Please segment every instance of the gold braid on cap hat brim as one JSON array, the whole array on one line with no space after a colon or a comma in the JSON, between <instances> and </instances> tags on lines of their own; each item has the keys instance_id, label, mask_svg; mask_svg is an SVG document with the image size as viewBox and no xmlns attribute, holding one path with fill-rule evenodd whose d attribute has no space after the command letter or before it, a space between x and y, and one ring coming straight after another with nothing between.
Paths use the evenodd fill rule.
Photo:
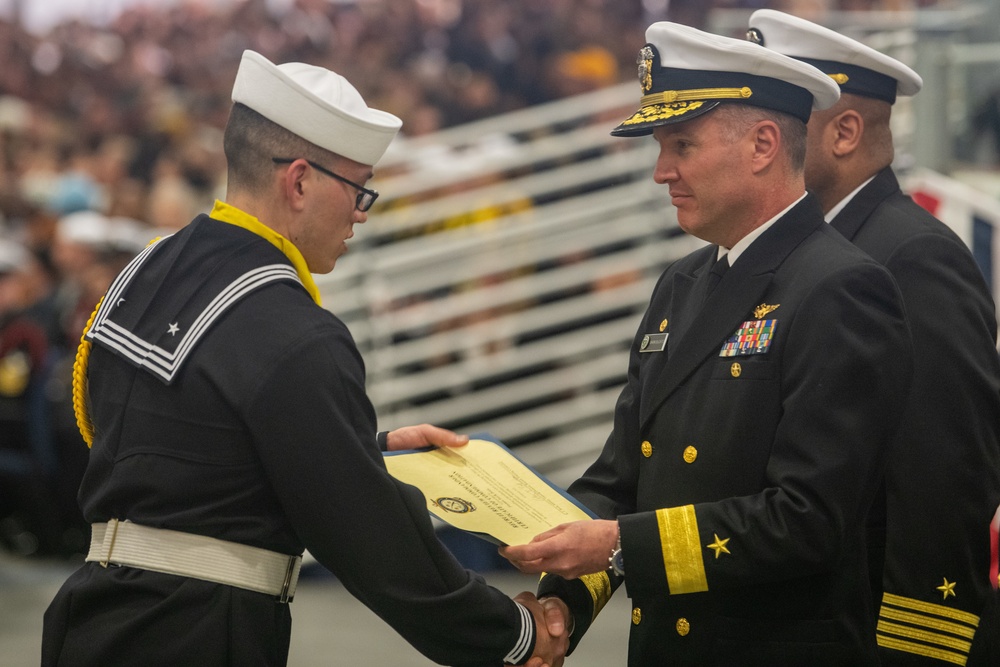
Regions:
<instances>
[{"instance_id":1,"label":"gold braid on cap hat brim","mask_svg":"<svg viewBox=\"0 0 1000 667\"><path fill-rule=\"evenodd\" d=\"M88 387L87 372L89 357L93 343L85 338L105 298L101 297L84 328L74 361L72 380L72 394L74 414L78 428L88 448L92 446L94 438L94 426L90 419L87 406L88 398Z\"/></svg>"},{"instance_id":2,"label":"gold braid on cap hat brim","mask_svg":"<svg viewBox=\"0 0 1000 667\"><path fill-rule=\"evenodd\" d=\"M668 90L645 95L641 98L640 107L646 107L658 104L668 104L676 102L713 100L722 99L745 99L752 96L752 90L746 86L738 88L713 88L678 90Z\"/></svg>"}]
</instances>

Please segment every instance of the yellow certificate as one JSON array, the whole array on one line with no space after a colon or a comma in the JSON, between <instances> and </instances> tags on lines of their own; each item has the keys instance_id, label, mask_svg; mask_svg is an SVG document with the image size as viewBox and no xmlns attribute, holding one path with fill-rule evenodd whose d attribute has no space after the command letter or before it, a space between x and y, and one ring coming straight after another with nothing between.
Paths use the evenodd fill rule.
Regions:
<instances>
[{"instance_id":1,"label":"yellow certificate","mask_svg":"<svg viewBox=\"0 0 1000 667\"><path fill-rule=\"evenodd\" d=\"M389 472L399 480L417 487L424 493L429 512L454 527L504 545L518 545L528 543L536 535L562 523L593 518L592 514L570 496L516 458L510 450L499 442L473 438L467 445L456 448L449 447L385 453L385 462Z\"/></svg>"}]
</instances>

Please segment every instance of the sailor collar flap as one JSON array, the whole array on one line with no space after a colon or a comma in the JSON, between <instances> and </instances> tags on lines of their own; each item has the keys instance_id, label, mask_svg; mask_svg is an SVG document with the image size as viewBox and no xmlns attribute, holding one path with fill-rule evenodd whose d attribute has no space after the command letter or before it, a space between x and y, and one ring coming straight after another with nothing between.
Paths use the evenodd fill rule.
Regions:
<instances>
[{"instance_id":1,"label":"sailor collar flap","mask_svg":"<svg viewBox=\"0 0 1000 667\"><path fill-rule=\"evenodd\" d=\"M279 252L262 241L224 258L204 259L212 267L207 275L177 270L175 264L183 246L200 245L187 242L191 236L184 231L152 243L126 267L113 282L96 314L86 337L139 368L148 371L166 384L172 382L199 342L227 310L253 291L276 281L301 282L295 270ZM261 264L262 251L271 263Z\"/></svg>"}]
</instances>

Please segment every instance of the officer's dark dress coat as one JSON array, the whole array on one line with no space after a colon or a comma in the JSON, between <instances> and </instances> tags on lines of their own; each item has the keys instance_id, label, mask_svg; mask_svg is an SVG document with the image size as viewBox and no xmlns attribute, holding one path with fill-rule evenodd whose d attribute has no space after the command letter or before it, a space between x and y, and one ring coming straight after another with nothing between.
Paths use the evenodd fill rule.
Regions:
<instances>
[{"instance_id":1,"label":"officer's dark dress coat","mask_svg":"<svg viewBox=\"0 0 1000 667\"><path fill-rule=\"evenodd\" d=\"M898 418L909 381L912 350L900 298L889 273L824 223L816 200L807 196L750 245L703 304L701 293L718 248L704 248L669 266L657 284L631 350L627 384L617 402L613 431L600 457L569 491L603 517L619 519L625 564L625 584L633 605L629 666L861 666L877 664L874 623L867 572L863 525L883 471L885 443ZM575 619L574 647L619 581L602 573L571 582L549 575L540 583L540 594L557 593L569 599ZM658 332L669 333L663 352L649 351Z\"/></svg>"},{"instance_id":2,"label":"officer's dark dress coat","mask_svg":"<svg viewBox=\"0 0 1000 667\"><path fill-rule=\"evenodd\" d=\"M139 524L201 534L288 554L310 551L347 589L428 657L446 664L499 664L522 637L522 616L514 602L462 567L435 536L421 493L387 475L377 443L375 413L366 396L363 363L349 331L334 315L318 306L296 278L290 260L266 239L240 227L204 216L153 247L124 292L108 291L114 305L94 344L89 363L90 410L97 434L79 496L84 514L91 523L124 518ZM68 580L45 615L43 665L231 665L285 665L290 637L290 609L271 596L215 583L130 568L87 563ZM329 664L342 664L335 652L322 659Z\"/></svg>"},{"instance_id":3,"label":"officer's dark dress coat","mask_svg":"<svg viewBox=\"0 0 1000 667\"><path fill-rule=\"evenodd\" d=\"M1000 665L1000 655L979 655L979 646L969 662L970 640L982 625L985 636L999 631L1000 613L986 611L994 594L990 579L990 523L1000 503L1000 364L995 345L997 329L994 301L984 278L967 247L956 234L901 192L892 170L886 167L834 217L830 225L892 272L904 299L915 350L913 384L900 427L892 439L882 511L884 538L873 535L873 571L879 571L880 549L885 548L884 573L875 584L876 604L881 606L878 637L883 665Z\"/></svg>"}]
</instances>

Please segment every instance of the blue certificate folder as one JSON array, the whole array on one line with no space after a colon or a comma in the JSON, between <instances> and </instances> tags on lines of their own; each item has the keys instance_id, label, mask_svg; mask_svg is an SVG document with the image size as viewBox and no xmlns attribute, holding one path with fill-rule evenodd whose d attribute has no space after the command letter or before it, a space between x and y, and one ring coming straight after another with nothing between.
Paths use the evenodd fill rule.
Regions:
<instances>
[{"instance_id":1,"label":"blue certificate folder","mask_svg":"<svg viewBox=\"0 0 1000 667\"><path fill-rule=\"evenodd\" d=\"M384 453L387 469L398 479L419 488L425 496L429 513L453 527L493 543L503 545L528 543L536 535L562 523L597 518L594 514L573 497L522 461L499 440L490 434L481 433L472 435L468 446L457 448L429 448Z\"/></svg>"}]
</instances>

